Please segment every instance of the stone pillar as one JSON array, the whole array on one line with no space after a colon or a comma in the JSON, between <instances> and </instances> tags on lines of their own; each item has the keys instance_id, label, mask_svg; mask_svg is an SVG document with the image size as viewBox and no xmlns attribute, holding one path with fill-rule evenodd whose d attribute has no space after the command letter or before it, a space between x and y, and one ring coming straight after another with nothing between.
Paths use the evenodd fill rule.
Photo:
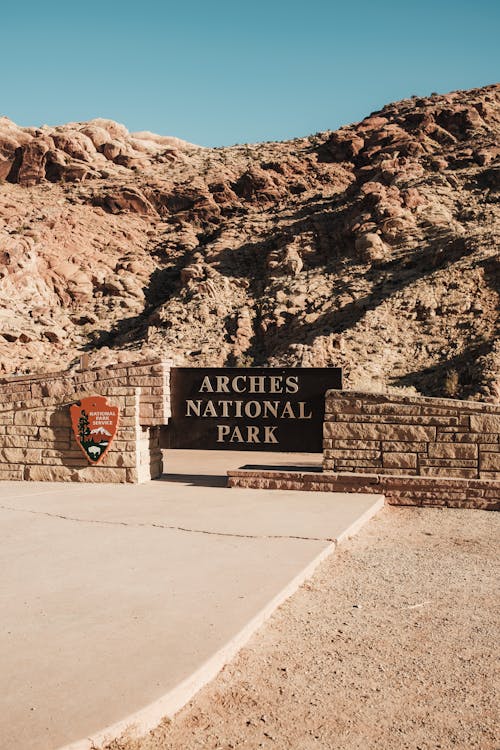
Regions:
<instances>
[{"instance_id":1,"label":"stone pillar","mask_svg":"<svg viewBox=\"0 0 500 750\"><path fill-rule=\"evenodd\" d=\"M0 480L111 482L144 482L162 475L162 456L160 448L160 425L167 423L170 413L169 390L169 362L151 362L72 373L55 373L48 375L0 380ZM107 453L99 465L90 465L78 447L71 425L69 408L72 404L85 396L107 396L109 403L120 407L120 417L117 433Z\"/></svg>"}]
</instances>

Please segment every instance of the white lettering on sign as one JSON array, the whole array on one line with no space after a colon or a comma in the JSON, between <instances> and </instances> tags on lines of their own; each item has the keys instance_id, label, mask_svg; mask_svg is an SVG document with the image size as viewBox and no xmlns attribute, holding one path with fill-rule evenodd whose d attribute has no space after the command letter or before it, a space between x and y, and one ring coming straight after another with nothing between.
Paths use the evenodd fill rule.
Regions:
<instances>
[{"instance_id":1,"label":"white lettering on sign","mask_svg":"<svg viewBox=\"0 0 500 750\"><path fill-rule=\"evenodd\" d=\"M309 420L313 418L312 410L306 401L293 401L276 397L299 393L299 375L286 376L273 374L267 375L256 375L238 374L228 375L204 376L199 387L199 394L210 394L209 397L187 399L185 403L185 416L199 418L263 420ZM246 424L238 427L233 424L222 423L216 425L218 443L278 444L278 424L264 425ZM257 400L243 398L247 394L269 395L275 398ZM232 395L236 398L217 398L216 394Z\"/></svg>"},{"instance_id":2,"label":"white lettering on sign","mask_svg":"<svg viewBox=\"0 0 500 750\"><path fill-rule=\"evenodd\" d=\"M109 426L113 424L114 412L110 411L89 411L89 417L92 417L94 426Z\"/></svg>"},{"instance_id":3,"label":"white lettering on sign","mask_svg":"<svg viewBox=\"0 0 500 750\"><path fill-rule=\"evenodd\" d=\"M186 412L185 416L225 418L239 418L246 417L250 419L264 418L285 419L311 419L313 415L305 401L294 402L288 401L283 402L265 400L261 402L254 400L249 401L237 400L217 400L219 401L197 399L197 400L186 400Z\"/></svg>"},{"instance_id":4,"label":"white lettering on sign","mask_svg":"<svg viewBox=\"0 0 500 750\"><path fill-rule=\"evenodd\" d=\"M298 376L290 376L286 377L279 375L253 375L219 376L211 377L207 375L203 379L199 391L201 393L249 393L294 394L298 392L299 388L299 380Z\"/></svg>"},{"instance_id":5,"label":"white lettering on sign","mask_svg":"<svg viewBox=\"0 0 500 750\"><path fill-rule=\"evenodd\" d=\"M241 428L237 427L233 427L229 425L219 424L217 427L217 442L222 443L226 442L233 443L252 443L277 444L278 440L275 434L278 425L270 426L265 426L247 425Z\"/></svg>"}]
</instances>

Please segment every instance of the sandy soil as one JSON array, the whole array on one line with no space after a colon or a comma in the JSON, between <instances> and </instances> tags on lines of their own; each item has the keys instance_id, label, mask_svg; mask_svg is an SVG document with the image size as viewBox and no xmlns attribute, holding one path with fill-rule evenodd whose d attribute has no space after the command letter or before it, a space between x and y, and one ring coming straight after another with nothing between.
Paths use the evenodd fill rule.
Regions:
<instances>
[{"instance_id":1,"label":"sandy soil","mask_svg":"<svg viewBox=\"0 0 500 750\"><path fill-rule=\"evenodd\" d=\"M495 694L499 686L498 651L496 645L499 621L498 573L500 567L496 550L500 527L500 514L477 511L387 507L360 532L319 568L315 576L276 612L228 667L170 722L166 721L142 740L116 741L106 746L109 750L225 749L240 748L357 750L363 748L429 750L454 748L499 749L500 729Z\"/></svg>"}]
</instances>

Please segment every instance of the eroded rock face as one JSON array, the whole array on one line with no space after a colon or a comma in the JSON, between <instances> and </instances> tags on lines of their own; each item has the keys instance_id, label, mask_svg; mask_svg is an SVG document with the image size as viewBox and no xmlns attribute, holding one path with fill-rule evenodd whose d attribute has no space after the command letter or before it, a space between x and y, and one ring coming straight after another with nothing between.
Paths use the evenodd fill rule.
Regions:
<instances>
[{"instance_id":1,"label":"eroded rock face","mask_svg":"<svg viewBox=\"0 0 500 750\"><path fill-rule=\"evenodd\" d=\"M355 124L295 141L208 149L144 131L131 134L122 125L103 119L55 127L21 128L3 117L0 123L0 373L55 369L73 365L81 352L89 351L95 364L163 354L192 365L288 365L344 367L347 386L372 389L405 388L431 394L499 400L500 366L497 312L499 308L498 216L500 111L498 86L397 102Z\"/></svg>"},{"instance_id":2,"label":"eroded rock face","mask_svg":"<svg viewBox=\"0 0 500 750\"><path fill-rule=\"evenodd\" d=\"M70 123L66 126L35 128L20 128L7 118L3 116L0 120L0 176L12 183L27 186L37 185L47 180L54 182L65 181L82 181L89 177L108 177L112 174L118 176L124 172L120 169L148 168L152 164L165 159L174 159L191 146L177 138L163 138L146 132L130 134L124 126L110 120L98 119L85 123Z\"/></svg>"}]
</instances>

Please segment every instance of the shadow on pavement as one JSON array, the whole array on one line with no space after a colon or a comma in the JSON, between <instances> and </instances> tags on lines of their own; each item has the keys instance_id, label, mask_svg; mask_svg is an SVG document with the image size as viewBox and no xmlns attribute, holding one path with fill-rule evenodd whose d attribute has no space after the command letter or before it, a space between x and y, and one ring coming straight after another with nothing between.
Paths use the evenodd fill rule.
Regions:
<instances>
[{"instance_id":1,"label":"shadow on pavement","mask_svg":"<svg viewBox=\"0 0 500 750\"><path fill-rule=\"evenodd\" d=\"M227 477L224 475L198 475L184 474L164 473L157 481L180 483L192 486L207 487L226 487L227 483Z\"/></svg>"}]
</instances>

